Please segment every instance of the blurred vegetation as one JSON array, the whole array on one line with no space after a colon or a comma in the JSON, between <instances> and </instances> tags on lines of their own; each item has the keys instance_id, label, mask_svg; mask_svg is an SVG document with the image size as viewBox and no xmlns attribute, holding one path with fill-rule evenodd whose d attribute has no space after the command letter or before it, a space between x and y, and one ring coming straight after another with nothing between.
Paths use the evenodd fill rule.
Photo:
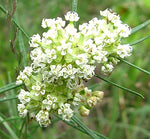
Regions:
<instances>
[{"instance_id":1,"label":"blurred vegetation","mask_svg":"<svg viewBox=\"0 0 150 139\"><path fill-rule=\"evenodd\" d=\"M150 80L149 76L131 67L124 63L120 62L112 73L110 77L105 77L116 83L141 93L145 96L144 100L115 87L98 79L94 78L89 82L89 86L96 84L93 89L99 90L103 90L105 94L104 100L92 110L89 117L83 119L84 123L92 129L97 131L112 139L146 139L150 138L150 91ZM11 21L11 15L14 9L14 18L25 31L30 36L37 33L41 33L42 29L40 26L43 18L53 18L58 16L63 17L65 13L71 9L71 0L39 0L35 1L27 0L18 0L16 4L16 10L14 5L13 7L14 0L0 0L0 4L8 10L10 16L7 16L0 11L0 87L15 80L18 73L22 68L22 55L19 44L18 31L16 27ZM78 0L78 11L80 18L80 23L85 22L96 16L99 16L99 10L103 10L107 8L110 8L121 16L122 21L132 27L134 27L150 19L150 0ZM48 128L42 128L34 121L30 121L26 128L22 128L24 132L28 127L28 135L22 134L21 133L20 138L39 139L79 139L88 139L88 136L68 126L61 121L54 123ZM18 136L20 133L24 120L20 119L9 120L2 123L2 119L13 117L15 118L18 114L16 108L17 100L11 100L6 102L1 102L0 111L0 139L9 138L10 130L6 127L9 126ZM136 65L149 71L150 71L150 39L148 39L143 42L137 44L133 46L133 55L127 59L127 60ZM149 26L135 33L125 40L124 43L130 43L150 34L150 26ZM29 63L29 52L28 41L22 34L27 53L28 61ZM8 96L12 96L18 93L18 89L3 94L1 97ZM97 75L101 72L97 71Z\"/></svg>"}]
</instances>

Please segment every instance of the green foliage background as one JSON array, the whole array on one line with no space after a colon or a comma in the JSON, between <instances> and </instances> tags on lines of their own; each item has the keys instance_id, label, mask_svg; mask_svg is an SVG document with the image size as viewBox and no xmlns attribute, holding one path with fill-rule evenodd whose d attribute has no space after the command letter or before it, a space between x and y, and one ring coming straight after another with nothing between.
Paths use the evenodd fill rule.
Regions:
<instances>
[{"instance_id":1,"label":"green foliage background","mask_svg":"<svg viewBox=\"0 0 150 139\"><path fill-rule=\"evenodd\" d=\"M97 131L112 139L146 139L150 138L150 89L150 78L147 74L143 73L132 67L131 67L124 63L120 62L110 76L104 78L108 78L112 81L126 87L141 93L145 96L144 100L127 92L126 92L98 79L94 78L87 84L96 90L103 90L105 94L103 101L93 109L88 118L82 118L85 124L92 129ZM19 138L40 139L81 139L88 139L88 136L68 126L61 121L55 122L48 128L41 128L35 121L30 121L25 129L22 123L26 120L18 119L17 109L16 108L17 100L9 100L11 101L0 102L0 139L11 138L11 134L7 127L9 126L15 134L19 135ZM7 16L0 11L0 87L15 80L19 70L23 69L22 62L22 53L24 50L20 49L20 43L25 43L24 44L28 62L29 62L29 50L28 40L22 35L23 42L19 39L19 31L16 30L16 26L12 24L10 16ZM103 10L107 8L110 8L121 16L122 21L132 27L134 27L150 19L150 0L78 0L78 13L80 17L80 23L86 22L96 16L99 17L99 10ZM14 18L25 31L30 36L37 33L41 33L42 29L40 26L43 18L54 18L58 16L63 17L65 13L71 9L71 0L39 0L35 1L27 0L18 0L17 3ZM133 55L126 60L150 72L150 39L148 39L143 42L137 44L133 46ZM124 43L131 43L150 34L150 26L147 27L137 32L124 41ZM8 10L10 14L13 12L13 0L0 0L0 4ZM0 98L10 96L14 96L18 93L18 89L7 92L0 96ZM97 70L97 75L101 72ZM7 119L9 121L3 121L3 119ZM28 134L26 134L26 130L28 130ZM23 127L21 132L21 126Z\"/></svg>"}]
</instances>

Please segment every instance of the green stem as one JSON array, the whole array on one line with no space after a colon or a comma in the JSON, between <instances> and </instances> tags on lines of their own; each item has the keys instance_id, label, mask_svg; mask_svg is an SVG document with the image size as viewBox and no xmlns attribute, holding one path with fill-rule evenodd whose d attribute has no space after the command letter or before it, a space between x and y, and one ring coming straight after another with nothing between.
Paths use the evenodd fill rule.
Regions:
<instances>
[{"instance_id":1,"label":"green stem","mask_svg":"<svg viewBox=\"0 0 150 139\"><path fill-rule=\"evenodd\" d=\"M72 0L72 11L77 12L77 8L78 0Z\"/></svg>"},{"instance_id":2,"label":"green stem","mask_svg":"<svg viewBox=\"0 0 150 139\"><path fill-rule=\"evenodd\" d=\"M130 93L131 93L138 96L142 98L144 98L144 96L134 91L119 85L113 82L103 78L103 77L98 76L100 75L95 74L94 76L112 85L124 90L129 92Z\"/></svg>"}]
</instances>

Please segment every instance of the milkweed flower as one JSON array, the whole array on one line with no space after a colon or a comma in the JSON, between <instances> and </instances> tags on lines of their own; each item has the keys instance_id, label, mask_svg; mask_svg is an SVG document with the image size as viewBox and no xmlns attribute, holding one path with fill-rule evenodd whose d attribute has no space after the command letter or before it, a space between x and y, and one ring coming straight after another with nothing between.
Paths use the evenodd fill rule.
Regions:
<instances>
[{"instance_id":1,"label":"milkweed flower","mask_svg":"<svg viewBox=\"0 0 150 139\"><path fill-rule=\"evenodd\" d=\"M32 36L29 43L32 50L30 53L30 57L32 62L30 66L26 67L23 71L21 71L17 78L16 84L20 84L24 83L26 87L27 91L21 89L18 98L21 104L18 104L18 109L20 116L25 117L29 113L31 118L35 119L39 122L40 126L48 126L51 122L51 118L50 118L53 113L56 114L61 115L63 120L69 121L74 114L74 112L78 110L81 116L88 116L90 109L102 100L104 93L101 91L93 91L84 86L83 82L90 79L94 76L95 72L94 72L97 64L101 64L101 70L106 74L112 72L115 66L118 62L117 58L112 58L111 55L117 56L123 58L130 56L132 51L132 47L128 44L121 44L121 39L129 36L131 31L130 27L126 24L123 24L118 15L107 8L105 11L100 11L100 15L103 17L102 19L94 18L87 23L82 23L77 29L72 22L76 22L80 19L76 12L68 12L65 16L66 22L62 18L58 17L53 19L43 19L41 26L48 30L41 35L37 34ZM71 21L67 25L66 21Z\"/></svg>"}]
</instances>

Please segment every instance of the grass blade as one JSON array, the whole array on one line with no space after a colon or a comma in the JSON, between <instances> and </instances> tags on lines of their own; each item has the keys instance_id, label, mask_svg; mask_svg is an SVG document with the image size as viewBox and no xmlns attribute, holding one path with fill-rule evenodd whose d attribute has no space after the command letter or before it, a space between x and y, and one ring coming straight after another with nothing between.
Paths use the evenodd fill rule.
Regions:
<instances>
[{"instance_id":1,"label":"grass blade","mask_svg":"<svg viewBox=\"0 0 150 139\"><path fill-rule=\"evenodd\" d=\"M21 26L15 21L17 20L12 19L12 21L17 27L27 38L27 39L31 39L30 38L25 32ZM0 5L0 9L4 14L8 15L8 13L6 9L4 9L4 7Z\"/></svg>"},{"instance_id":2,"label":"grass blade","mask_svg":"<svg viewBox=\"0 0 150 139\"><path fill-rule=\"evenodd\" d=\"M25 46L23 40L22 33L23 32L19 31L19 47L22 54L22 61L23 67L26 67L27 63L27 55Z\"/></svg>"},{"instance_id":3,"label":"grass blade","mask_svg":"<svg viewBox=\"0 0 150 139\"><path fill-rule=\"evenodd\" d=\"M131 34L132 34L142 29L148 25L150 24L150 20L147 20L147 21L135 27L131 30Z\"/></svg>"},{"instance_id":4,"label":"grass blade","mask_svg":"<svg viewBox=\"0 0 150 139\"><path fill-rule=\"evenodd\" d=\"M113 82L103 78L103 77L98 76L100 75L95 74L94 76L112 85L124 90L128 92L138 96L142 98L143 98L145 97L141 94L137 92L124 87L117 84Z\"/></svg>"},{"instance_id":5,"label":"grass blade","mask_svg":"<svg viewBox=\"0 0 150 139\"><path fill-rule=\"evenodd\" d=\"M4 98L0 98L0 102L9 101L10 100L17 99L17 95L16 97L5 98L4 96Z\"/></svg>"},{"instance_id":6,"label":"grass blade","mask_svg":"<svg viewBox=\"0 0 150 139\"><path fill-rule=\"evenodd\" d=\"M149 38L150 36L150 35L147 35L147 36L140 39L134 42L130 43L131 47L132 46L141 42Z\"/></svg>"},{"instance_id":7,"label":"grass blade","mask_svg":"<svg viewBox=\"0 0 150 139\"><path fill-rule=\"evenodd\" d=\"M19 139L15 133L11 128L7 122L5 122L7 121L3 122L3 124L8 131L12 137L14 139ZM0 121L3 121L4 120L0 115Z\"/></svg>"},{"instance_id":8,"label":"grass blade","mask_svg":"<svg viewBox=\"0 0 150 139\"><path fill-rule=\"evenodd\" d=\"M121 58L117 57L114 57L125 63L132 67L133 67L149 75L150 75L150 72L143 69L125 60Z\"/></svg>"},{"instance_id":9,"label":"grass blade","mask_svg":"<svg viewBox=\"0 0 150 139\"><path fill-rule=\"evenodd\" d=\"M9 84L8 84L0 88L0 94L4 92L8 91L12 89L14 89L23 85L24 84L16 85L16 82L14 82Z\"/></svg>"}]
</instances>

